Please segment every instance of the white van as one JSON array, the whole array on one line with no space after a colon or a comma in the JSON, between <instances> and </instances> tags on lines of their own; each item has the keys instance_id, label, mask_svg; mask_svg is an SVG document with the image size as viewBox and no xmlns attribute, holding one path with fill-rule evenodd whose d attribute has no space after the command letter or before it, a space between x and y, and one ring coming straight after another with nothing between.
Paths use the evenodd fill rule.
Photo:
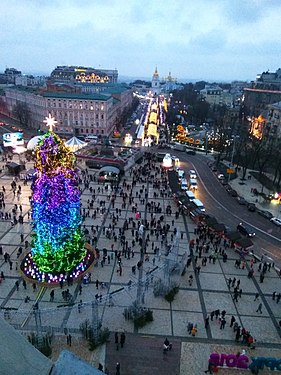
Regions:
<instances>
[{"instance_id":1,"label":"white van","mask_svg":"<svg viewBox=\"0 0 281 375\"><path fill-rule=\"evenodd\" d=\"M183 190L187 190L188 188L187 184L187 180L186 179L182 179L181 184L181 189Z\"/></svg>"},{"instance_id":2,"label":"white van","mask_svg":"<svg viewBox=\"0 0 281 375\"><path fill-rule=\"evenodd\" d=\"M186 194L189 200L193 201L195 198L195 196L193 192L189 190L185 192L187 193Z\"/></svg>"},{"instance_id":3,"label":"white van","mask_svg":"<svg viewBox=\"0 0 281 375\"><path fill-rule=\"evenodd\" d=\"M205 208L202 202L198 199L194 199L193 202L196 206L197 208L203 212L205 212Z\"/></svg>"},{"instance_id":4,"label":"white van","mask_svg":"<svg viewBox=\"0 0 281 375\"><path fill-rule=\"evenodd\" d=\"M198 189L197 180L195 179L190 179L189 182L189 190L196 190Z\"/></svg>"}]
</instances>

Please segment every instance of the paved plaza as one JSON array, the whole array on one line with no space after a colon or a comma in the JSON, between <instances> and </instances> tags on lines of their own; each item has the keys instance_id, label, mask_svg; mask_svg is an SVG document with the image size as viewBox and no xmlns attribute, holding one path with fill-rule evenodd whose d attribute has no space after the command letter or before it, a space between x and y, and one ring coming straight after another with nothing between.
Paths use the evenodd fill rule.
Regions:
<instances>
[{"instance_id":1,"label":"paved plaza","mask_svg":"<svg viewBox=\"0 0 281 375\"><path fill-rule=\"evenodd\" d=\"M22 206L24 223L11 226L11 220L0 220L0 239L4 253L9 253L12 266L0 256L0 269L5 277L0 286L1 316L22 332L41 330L62 334L67 331L78 337L80 324L87 319L91 321L98 316L104 326L112 332L111 339L100 357L92 360L96 366L101 361L108 369L110 374L114 374L116 361L121 363L121 374L201 374L207 367L209 355L214 350L234 353L245 348L248 354L281 358L281 342L280 338L281 302L272 299L272 292L281 292L280 278L273 269L266 273L263 283L259 281L258 262L253 265L254 277L249 279L247 275L251 267L250 256L244 269L236 268L235 261L240 257L231 249L227 249L227 263L219 255L214 263L209 261L209 256L213 251L212 245L208 254L202 254L208 258L206 266L201 265L201 257L196 264L201 266L200 273L195 272L195 249L185 273L181 272L190 253L189 242L196 239L195 231L196 225L189 217L181 214L176 218L177 206L156 168L151 170L150 176L142 174L136 181L132 191L133 202L129 203L129 198L124 202L121 192L129 194L133 181L141 166L137 165L125 173L114 201L110 186L98 184L95 170L88 170L89 187L81 184L82 214L85 207L86 217L89 205L94 196L93 206L82 226L88 230L90 242L96 236L100 257L91 271L90 284L79 283L55 289L54 300L50 301L50 288L33 287L30 282L24 289L19 271L18 248L24 246L24 241L31 242L31 229L29 215L30 182L26 187L20 180L22 194L14 196L11 187L12 177L2 172L0 185L5 187L5 212L11 212L15 204ZM142 239L149 235L145 254L142 245L136 242L137 222L143 220L149 221L153 218L162 225L170 225L166 240L175 253L172 261L177 266L170 279L167 273L166 251L161 234L157 240L156 231L145 230ZM152 309L154 321L136 330L131 320L125 319L124 312L136 300L139 306ZM240 326L245 327L257 341L255 349L248 349L244 344L235 342L235 334L229 323L232 314ZM179 291L173 302L167 302L162 296L154 297L155 284L160 280L164 283L173 282L179 285ZM217 309L226 311L226 327L220 330L220 321L215 319L205 329L205 318ZM237 302L233 302L233 289L226 284L229 278L239 280L242 293ZM130 249L130 259L123 254L119 233L127 222L129 227L124 233ZM124 332L127 336L125 347L117 351L114 344L114 332ZM172 351L163 356L162 347L166 335L174 345ZM62 297L62 291L67 289L72 297L72 304L67 304ZM195 337L189 334L187 328L188 322L196 324L197 330ZM40 319L36 321L31 308L38 301ZM121 265L115 255L121 251ZM256 311L262 302L262 313ZM152 201L158 212L150 207ZM96 219L91 217L96 210ZM194 283L189 283L190 274ZM254 301L257 292L260 298ZM27 295L31 300L25 303ZM16 280L20 284L17 291ZM77 309L82 300L82 308ZM233 373L225 369L225 374ZM167 215L171 206L172 213ZM97 305L93 306L92 301L96 301ZM153 162L154 167L161 166ZM26 168L32 168L31 162ZM136 272L131 268L136 266Z\"/></svg>"}]
</instances>

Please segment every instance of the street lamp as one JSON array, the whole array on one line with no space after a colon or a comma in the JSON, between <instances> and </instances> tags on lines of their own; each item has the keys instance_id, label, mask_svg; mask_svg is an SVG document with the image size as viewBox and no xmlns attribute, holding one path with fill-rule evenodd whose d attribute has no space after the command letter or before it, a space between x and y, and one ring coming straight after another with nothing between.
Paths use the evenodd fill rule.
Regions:
<instances>
[{"instance_id":1,"label":"street lamp","mask_svg":"<svg viewBox=\"0 0 281 375\"><path fill-rule=\"evenodd\" d=\"M235 151L235 147L236 139L240 137L236 135L235 137L234 135L233 142L233 146L231 158L230 165L230 167L233 167L233 163ZM231 173L228 173L228 182L230 181L230 177Z\"/></svg>"}]
</instances>

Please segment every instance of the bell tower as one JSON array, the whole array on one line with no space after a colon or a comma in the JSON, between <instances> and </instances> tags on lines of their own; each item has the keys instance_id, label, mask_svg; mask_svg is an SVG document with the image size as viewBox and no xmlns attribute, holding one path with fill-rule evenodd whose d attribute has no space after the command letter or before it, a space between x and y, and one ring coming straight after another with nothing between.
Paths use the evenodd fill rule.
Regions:
<instances>
[{"instance_id":1,"label":"bell tower","mask_svg":"<svg viewBox=\"0 0 281 375\"><path fill-rule=\"evenodd\" d=\"M157 69L157 65L153 74L151 84L152 92L155 94L159 94L160 92L160 83L159 74Z\"/></svg>"}]
</instances>

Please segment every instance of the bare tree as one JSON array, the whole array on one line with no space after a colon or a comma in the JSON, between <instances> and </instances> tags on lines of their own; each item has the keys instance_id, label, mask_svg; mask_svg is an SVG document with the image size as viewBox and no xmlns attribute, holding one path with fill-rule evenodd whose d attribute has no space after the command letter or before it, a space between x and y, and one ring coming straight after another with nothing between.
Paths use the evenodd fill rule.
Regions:
<instances>
[{"instance_id":1,"label":"bare tree","mask_svg":"<svg viewBox=\"0 0 281 375\"><path fill-rule=\"evenodd\" d=\"M25 125L23 126L28 126L31 116L30 110L27 104L22 102L17 102L13 108L13 115L19 120L20 124Z\"/></svg>"}]
</instances>

